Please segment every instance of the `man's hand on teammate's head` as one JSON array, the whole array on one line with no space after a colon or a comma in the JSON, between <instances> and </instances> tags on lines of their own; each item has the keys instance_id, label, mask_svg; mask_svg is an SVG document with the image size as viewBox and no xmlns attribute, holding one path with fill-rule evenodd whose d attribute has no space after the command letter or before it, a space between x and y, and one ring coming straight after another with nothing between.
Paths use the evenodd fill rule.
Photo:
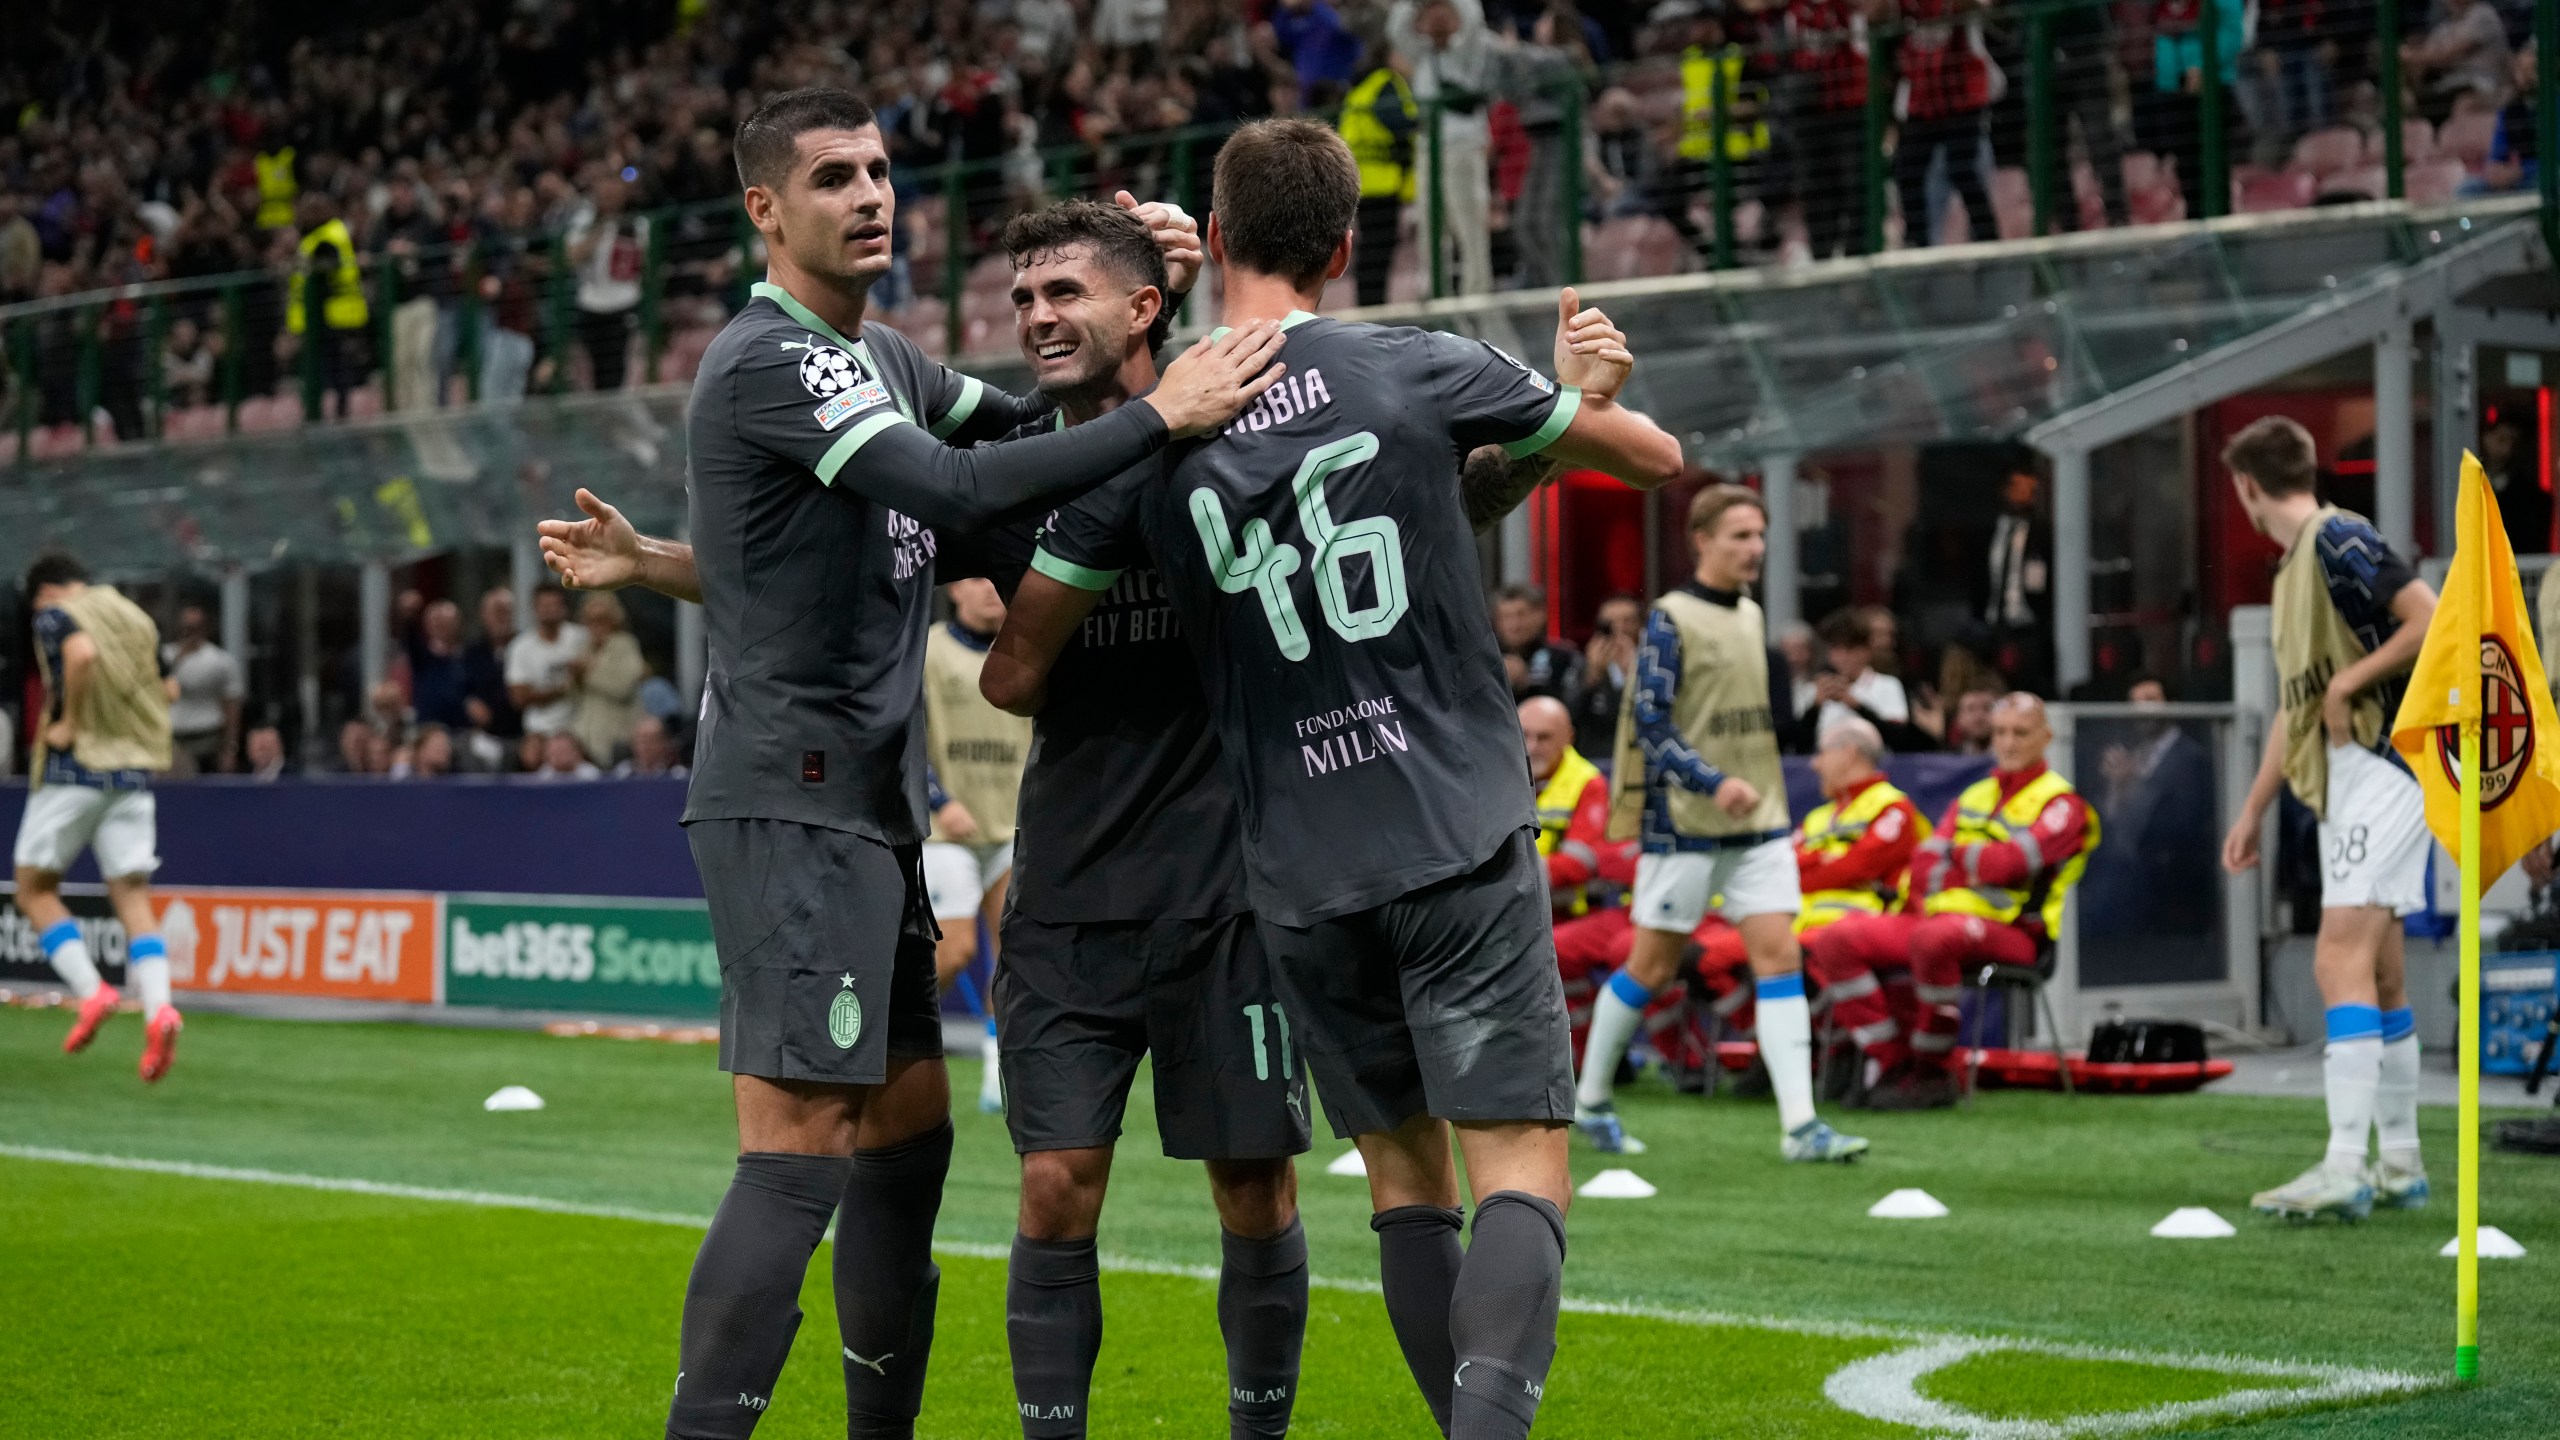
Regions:
<instances>
[{"instance_id":1,"label":"man's hand on teammate's head","mask_svg":"<svg viewBox=\"0 0 2560 1440\"><path fill-rule=\"evenodd\" d=\"M1760 795L1756 787L1739 777L1727 777L1714 792L1713 798L1716 805L1730 816L1740 818L1748 815L1760 802Z\"/></svg>"},{"instance_id":2,"label":"man's hand on teammate's head","mask_svg":"<svg viewBox=\"0 0 2560 1440\"><path fill-rule=\"evenodd\" d=\"M1241 411L1286 372L1275 359L1285 340L1276 321L1258 320L1233 328L1217 338L1198 342L1166 368L1158 385L1142 402L1155 408L1175 440L1212 433Z\"/></svg>"},{"instance_id":3,"label":"man's hand on teammate's head","mask_svg":"<svg viewBox=\"0 0 2560 1440\"><path fill-rule=\"evenodd\" d=\"M1114 194L1115 203L1132 213L1147 226L1164 259L1169 283L1168 305L1191 290L1203 268L1205 259L1197 222L1177 205L1169 202L1138 202L1130 192L1123 190Z\"/></svg>"},{"instance_id":4,"label":"man's hand on teammate's head","mask_svg":"<svg viewBox=\"0 0 2560 1440\"><path fill-rule=\"evenodd\" d=\"M1557 381L1580 389L1586 401L1613 401L1633 370L1634 361L1623 334L1599 308L1581 308L1576 290L1567 286L1559 294L1559 325L1553 358Z\"/></svg>"},{"instance_id":5,"label":"man's hand on teammate's head","mask_svg":"<svg viewBox=\"0 0 2560 1440\"><path fill-rule=\"evenodd\" d=\"M537 525L543 559L569 589L616 590L640 580L641 552L637 531L619 511L582 487L575 493L576 502L589 518L575 521L547 519Z\"/></svg>"}]
</instances>

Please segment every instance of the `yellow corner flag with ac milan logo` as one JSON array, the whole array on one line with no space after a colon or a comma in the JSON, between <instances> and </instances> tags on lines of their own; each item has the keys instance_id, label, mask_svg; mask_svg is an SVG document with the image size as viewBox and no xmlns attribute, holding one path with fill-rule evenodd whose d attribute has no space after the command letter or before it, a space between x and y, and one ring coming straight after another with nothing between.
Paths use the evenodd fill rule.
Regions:
<instances>
[{"instance_id":1,"label":"yellow corner flag with ac milan logo","mask_svg":"<svg viewBox=\"0 0 2560 1440\"><path fill-rule=\"evenodd\" d=\"M2428 826L2455 856L2460 868L2458 1073L2459 1077L2455 1374L2467 1382L2479 1377L2478 1272L2481 1005L2480 894L2529 850L2560 829L2560 731L2497 502L2477 459L2466 451L2461 472L2454 558L2398 714L2392 724L2392 744L2410 763L2421 785Z\"/></svg>"},{"instance_id":2,"label":"yellow corner flag with ac milan logo","mask_svg":"<svg viewBox=\"0 0 2560 1440\"><path fill-rule=\"evenodd\" d=\"M2461 474L2455 552L2447 579L2392 729L2392 744L2409 762L2423 789L2428 826L2449 851L2461 856L2460 727L2475 721L2479 728L2481 842L2477 862L2462 866L2474 892L2484 890L2528 851L2560 831L2560 730L2509 541L2492 491L2476 458L2465 452Z\"/></svg>"}]
</instances>

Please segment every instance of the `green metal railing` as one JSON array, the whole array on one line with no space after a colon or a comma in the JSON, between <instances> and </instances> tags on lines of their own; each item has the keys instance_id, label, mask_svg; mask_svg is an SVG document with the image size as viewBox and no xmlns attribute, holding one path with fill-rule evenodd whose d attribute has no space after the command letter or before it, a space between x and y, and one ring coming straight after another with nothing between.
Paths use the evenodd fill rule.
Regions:
<instances>
[{"instance_id":1,"label":"green metal railing","mask_svg":"<svg viewBox=\"0 0 2560 1440\"><path fill-rule=\"evenodd\" d=\"M1888 18L1868 32L1863 113L1837 112L1863 153L1836 168L1857 195L1814 194L1783 165L1802 101L1788 52L1772 47L1663 55L1598 74L1515 82L1504 94L1539 111L1531 164L1551 166L1552 214L1513 212L1514 236L1537 238L1544 267L1569 284L1586 279L1587 233L1612 237L1610 277L1628 274L1624 232L1608 229L1612 214L1695 215L1696 264L1721 269L1744 263L1748 207L1759 206L1758 244L1769 246L1773 210L1837 202L1852 253L1881 253L1907 176L1897 176L1895 94L1908 25ZM119 440L160 439L182 409L160 356L181 320L218 340L208 403L236 433L244 410L275 395L316 421L344 382L318 332L287 336L284 273L259 271L77 294L0 308L0 365L6 368L4 423L23 462L41 425L69 425L90 445L103 441L102 410ZM532 350L526 392L567 391L582 337L567 239L549 235L489 250L426 250L359 261L369 313L362 337L328 337L373 352L364 370L385 404L483 402L485 381L505 379L493 358ZM913 214L905 228L908 292L941 305L938 327L911 310L891 313L933 332L947 355L972 349L971 319L992 319L998 306L970 289L970 270L994 251L1005 213L1045 196L1124 187L1167 196L1203 214L1202 176L1228 127L1204 125L1040 152L900 169L901 193ZM632 375L641 383L665 381L673 337L740 307L761 264L761 239L732 199L648 212ZM2077 227L2071 104L2064 85L2089 83L2089 54L2065 77L2057 56L2064 21L2107 0L2025 0L1972 15L2001 38L2012 86L2023 86L2022 160L2034 235ZM2177 176L2190 219L2211 219L2232 209L2236 101L2225 81L2219 10L2240 0L2206 0L2189 60L2201 59L2197 93L2161 108L2193 119L2186 149L2196 174ZM1643 131L1661 173L1641 179L1641 203L1604 214L1586 203L1585 155L1595 153L1591 99L1616 85L1645 97ZM2380 0L2377 23L2382 191L2395 201L2408 194L2400 52L2406 0ZM1452 225L1443 185L1423 183L1413 208L1422 294L1452 293ZM2560 0L2537 0L2538 154L2560 155ZM401 373L418 355L411 302L432 286L449 329L450 391ZM1422 102L1413 158L1427 183L1442 171L1442 105ZM2538 169L2545 227L2560 249L2560 167ZM2126 151L2182 147L2137 132ZM2146 106L2158 100L2151 76L2131 77ZM1682 69L1701 62L1713 78L1700 89ZM1927 242L1906 215L1904 245ZM2084 24L2070 44L2097 48ZM1739 63L1740 84L1726 84L1728 61Z\"/></svg>"}]
</instances>

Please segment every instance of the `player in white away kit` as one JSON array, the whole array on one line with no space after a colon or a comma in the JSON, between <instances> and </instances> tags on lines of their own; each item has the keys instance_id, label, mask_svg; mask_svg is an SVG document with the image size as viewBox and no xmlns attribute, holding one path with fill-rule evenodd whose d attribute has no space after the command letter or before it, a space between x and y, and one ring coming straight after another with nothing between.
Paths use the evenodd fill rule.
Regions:
<instances>
[{"instance_id":1,"label":"player in white away kit","mask_svg":"<svg viewBox=\"0 0 2560 1440\"><path fill-rule=\"evenodd\" d=\"M2325 1159L2292 1182L2252 1197L2254 1210L2298 1219L2366 1216L2375 1204L2415 1209L2429 1198L2415 1116L2420 1053L2404 988L2402 917L2423 908L2428 840L2421 789L2388 743L2388 727L2434 611L2436 594L2363 518L2322 503L2315 494L2316 454L2310 434L2290 419L2269 416L2246 427L2226 446L2223 458L2251 524L2286 549L2271 600L2281 710L2245 806L2223 844L2224 865L2236 874L2257 864L2263 814L2283 784L2318 815L2323 888L2315 972L2326 1009L2325 1083L2331 1134ZM2367 1164L2368 1131L2379 1129L2378 1161Z\"/></svg>"},{"instance_id":2,"label":"player in white away kit","mask_svg":"<svg viewBox=\"0 0 2560 1440\"><path fill-rule=\"evenodd\" d=\"M78 1017L63 1046L67 1054L86 1049L123 997L100 978L76 923L59 895L62 878L84 847L93 850L127 940L128 978L141 997L147 1023L140 1077L154 1083L168 1072L182 1022L171 1001L168 961L150 903L149 878L157 866L155 805L148 776L171 765L172 743L157 629L149 616L110 586L91 586L77 561L60 553L38 558L25 579L45 697L30 790L13 851L18 905L38 931L44 953L79 1001Z\"/></svg>"}]
</instances>

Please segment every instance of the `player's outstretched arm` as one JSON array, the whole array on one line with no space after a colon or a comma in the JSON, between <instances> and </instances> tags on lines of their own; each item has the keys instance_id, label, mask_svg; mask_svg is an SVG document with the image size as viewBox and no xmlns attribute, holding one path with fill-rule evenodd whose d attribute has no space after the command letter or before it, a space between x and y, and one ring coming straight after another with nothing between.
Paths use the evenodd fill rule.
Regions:
<instances>
[{"instance_id":1,"label":"player's outstretched arm","mask_svg":"<svg viewBox=\"0 0 2560 1440\"><path fill-rule=\"evenodd\" d=\"M608 590L637 585L680 600L700 604L701 594L691 545L640 535L620 511L582 487L575 493L575 501L588 518L576 521L549 519L537 523L544 563L571 589Z\"/></svg>"},{"instance_id":2,"label":"player's outstretched arm","mask_svg":"<svg viewBox=\"0 0 2560 1440\"><path fill-rule=\"evenodd\" d=\"M851 447L830 450L815 470L821 480L844 487L929 525L975 530L1054 506L1147 459L1170 440L1204 435L1227 423L1285 371L1273 361L1284 339L1275 324L1265 321L1234 329L1214 341L1202 341L1168 367L1155 391L1089 423L1003 443L964 450L949 448L917 426L900 423L858 426L846 435Z\"/></svg>"},{"instance_id":3,"label":"player's outstretched arm","mask_svg":"<svg viewBox=\"0 0 2560 1440\"><path fill-rule=\"evenodd\" d=\"M1008 713L1026 716L1036 714L1045 698L1045 682L1063 648L1105 592L1071 586L1035 569L1023 577L1006 612L1006 619L982 667L980 687L984 699Z\"/></svg>"}]
</instances>

